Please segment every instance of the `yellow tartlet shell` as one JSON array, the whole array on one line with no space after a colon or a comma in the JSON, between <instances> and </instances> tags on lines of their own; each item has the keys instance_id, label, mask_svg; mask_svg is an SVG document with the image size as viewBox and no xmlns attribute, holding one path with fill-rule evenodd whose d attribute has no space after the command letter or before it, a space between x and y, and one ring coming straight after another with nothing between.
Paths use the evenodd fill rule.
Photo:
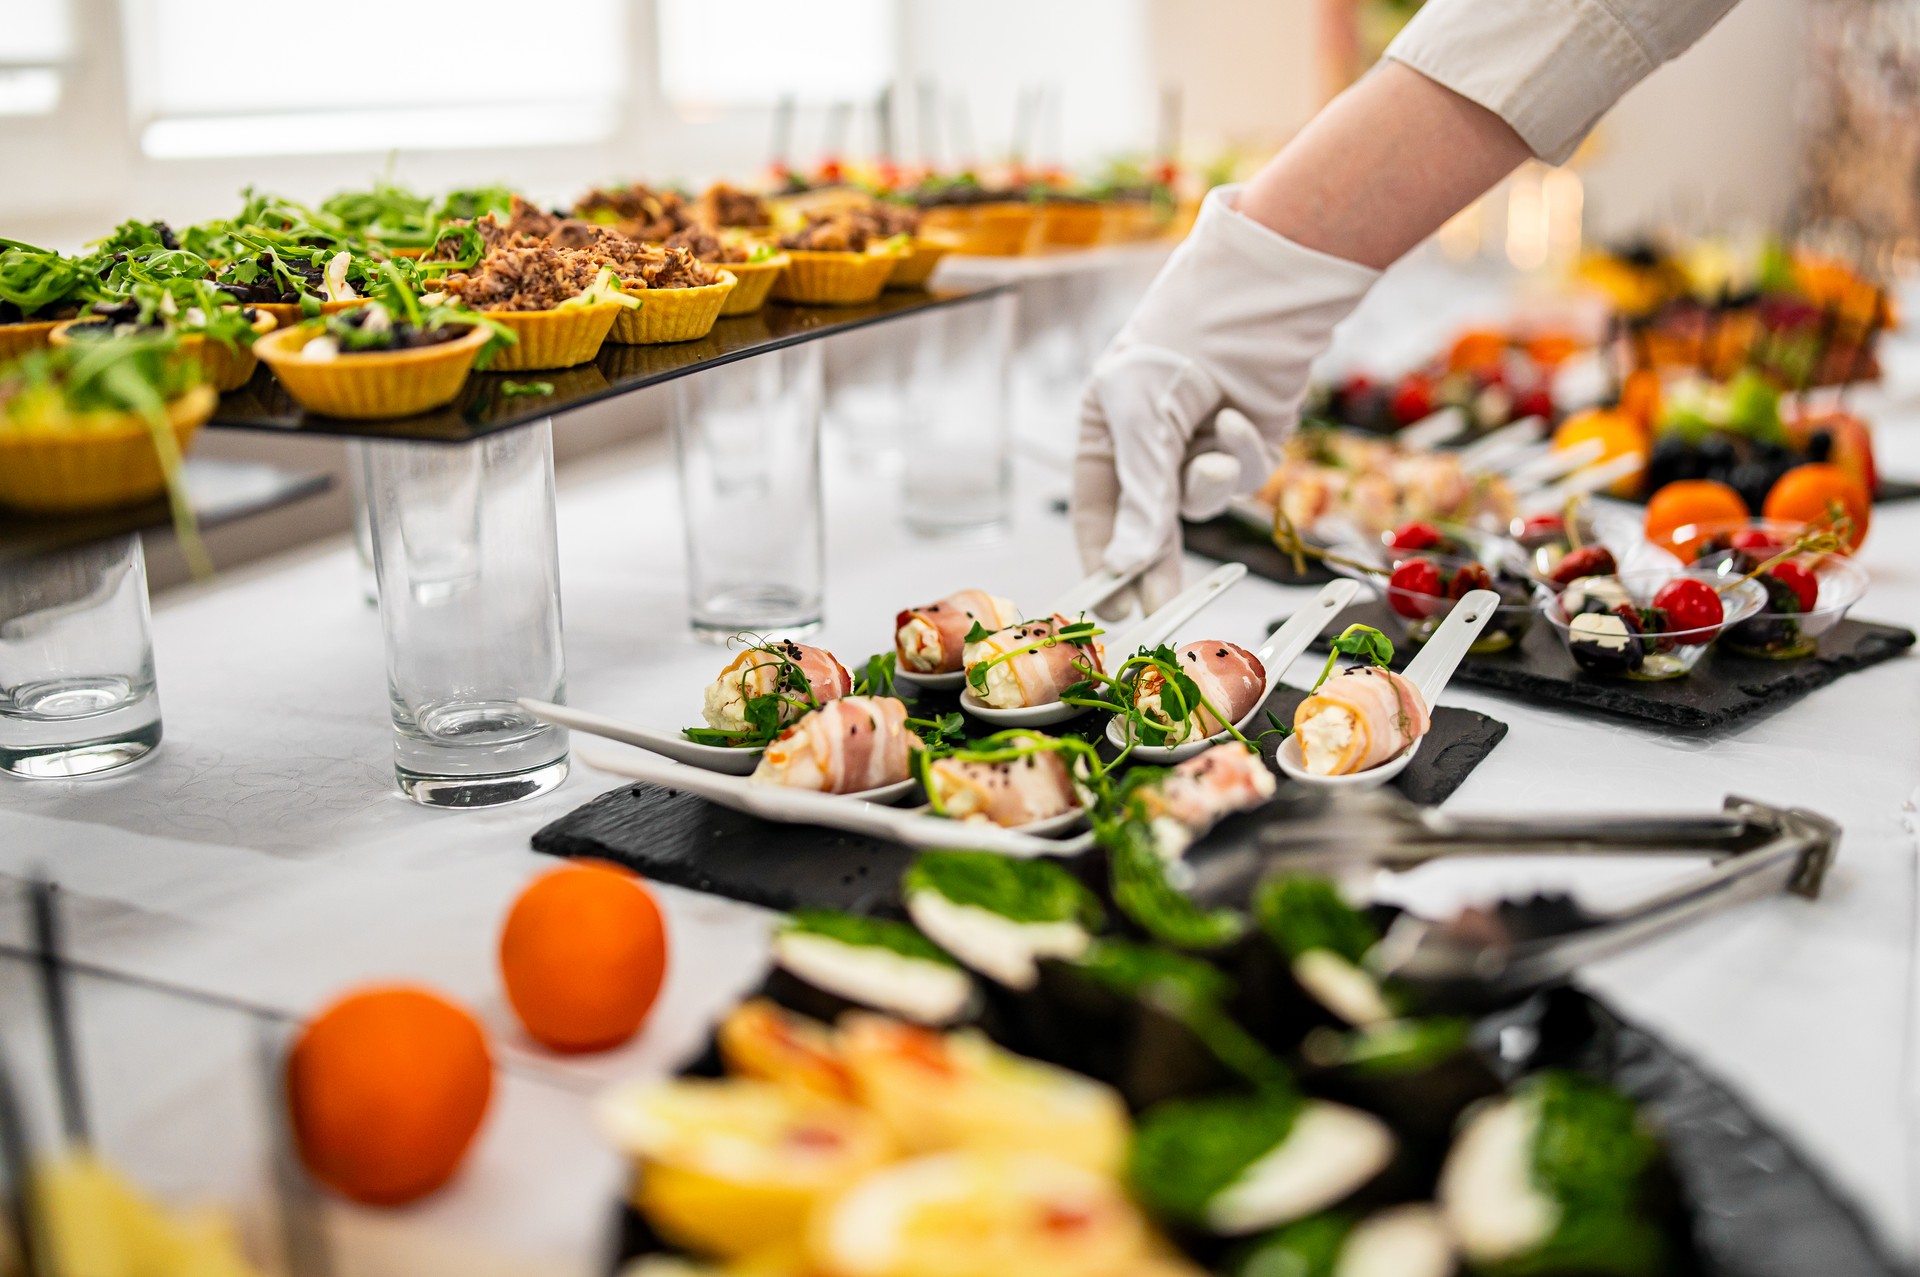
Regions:
<instances>
[{"instance_id":1,"label":"yellow tartlet shell","mask_svg":"<svg viewBox=\"0 0 1920 1277\"><path fill-rule=\"evenodd\" d=\"M685 288L650 289L639 295L642 303L637 309L623 309L616 317L606 340L620 344L660 344L696 340L709 334L721 313L729 296L737 288L737 278L730 268L719 269L720 279L714 284Z\"/></svg>"},{"instance_id":2,"label":"yellow tartlet shell","mask_svg":"<svg viewBox=\"0 0 1920 1277\"><path fill-rule=\"evenodd\" d=\"M886 282L887 289L917 289L925 287L941 259L949 253L959 250L960 240L949 236L920 234L912 238L909 253L898 260L895 269Z\"/></svg>"},{"instance_id":3,"label":"yellow tartlet shell","mask_svg":"<svg viewBox=\"0 0 1920 1277\"><path fill-rule=\"evenodd\" d=\"M258 359L250 347L235 350L220 342L210 340L201 333L179 334L177 349L181 356L197 361L203 378L219 393L228 393L246 384L258 366ZM49 344L57 348L73 344L69 331L74 325L98 322L91 317L83 316L57 325L49 337ZM277 323L274 317L259 306L251 306L257 312L252 327L257 338L275 330Z\"/></svg>"},{"instance_id":4,"label":"yellow tartlet shell","mask_svg":"<svg viewBox=\"0 0 1920 1277\"><path fill-rule=\"evenodd\" d=\"M535 311L488 311L489 317L499 321L514 332L518 342L496 353L489 371L523 371L569 367L591 360L598 352L620 314L629 309L614 301L596 305Z\"/></svg>"},{"instance_id":5,"label":"yellow tartlet shell","mask_svg":"<svg viewBox=\"0 0 1920 1277\"><path fill-rule=\"evenodd\" d=\"M759 262L727 263L723 268L735 276L737 283L721 308L720 315L726 317L755 313L764 306L776 282L789 266L790 258L784 251Z\"/></svg>"},{"instance_id":6,"label":"yellow tartlet shell","mask_svg":"<svg viewBox=\"0 0 1920 1277\"><path fill-rule=\"evenodd\" d=\"M65 514L110 509L151 500L165 490L166 482L148 423L133 413L101 412L52 418L44 427L0 430L0 504L28 512ZM210 385L200 384L168 403L167 416L177 445L184 454L196 432L212 414L218 397ZM64 429L61 423L85 421L84 428Z\"/></svg>"},{"instance_id":7,"label":"yellow tartlet shell","mask_svg":"<svg viewBox=\"0 0 1920 1277\"><path fill-rule=\"evenodd\" d=\"M777 300L808 305L856 305L873 301L880 295L900 259L892 255L856 252L788 250L789 265L774 283L771 296Z\"/></svg>"},{"instance_id":8,"label":"yellow tartlet shell","mask_svg":"<svg viewBox=\"0 0 1920 1277\"><path fill-rule=\"evenodd\" d=\"M255 352L273 371L289 395L308 411L330 416L360 419L410 416L445 405L456 397L489 334L478 327L456 340L429 347L408 350L365 352L325 361L302 360L299 351L321 332L317 326L304 325L270 334L255 343Z\"/></svg>"},{"instance_id":9,"label":"yellow tartlet shell","mask_svg":"<svg viewBox=\"0 0 1920 1277\"><path fill-rule=\"evenodd\" d=\"M70 321L57 320L0 324L0 365L35 350L49 346L52 331Z\"/></svg>"}]
</instances>

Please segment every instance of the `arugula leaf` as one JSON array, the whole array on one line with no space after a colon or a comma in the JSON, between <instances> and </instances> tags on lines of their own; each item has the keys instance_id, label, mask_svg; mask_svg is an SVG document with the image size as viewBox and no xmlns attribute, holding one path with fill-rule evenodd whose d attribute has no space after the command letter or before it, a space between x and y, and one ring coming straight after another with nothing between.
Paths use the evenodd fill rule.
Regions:
<instances>
[{"instance_id":1,"label":"arugula leaf","mask_svg":"<svg viewBox=\"0 0 1920 1277\"><path fill-rule=\"evenodd\" d=\"M885 697L895 697L896 654L891 652L872 655L867 661L861 674L853 686L853 695Z\"/></svg>"},{"instance_id":2,"label":"arugula leaf","mask_svg":"<svg viewBox=\"0 0 1920 1277\"><path fill-rule=\"evenodd\" d=\"M503 398L549 396L553 394L555 389L552 382L544 381L523 382L508 380L500 384L499 391Z\"/></svg>"}]
</instances>

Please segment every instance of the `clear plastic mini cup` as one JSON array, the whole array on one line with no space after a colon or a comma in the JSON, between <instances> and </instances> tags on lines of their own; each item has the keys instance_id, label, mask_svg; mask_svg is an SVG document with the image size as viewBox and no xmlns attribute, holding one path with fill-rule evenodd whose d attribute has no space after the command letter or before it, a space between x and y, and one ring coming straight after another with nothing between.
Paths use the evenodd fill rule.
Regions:
<instances>
[{"instance_id":1,"label":"clear plastic mini cup","mask_svg":"<svg viewBox=\"0 0 1920 1277\"><path fill-rule=\"evenodd\" d=\"M1765 589L1755 581L1743 581L1719 592L1724 614L1719 624L1683 630L1636 634L1612 609L1584 603L1595 596L1604 603L1614 592L1596 582L1617 582L1624 603L1636 609L1650 608L1663 586L1680 577L1694 578L1711 588L1729 585L1727 579L1710 570L1697 568L1679 572L1663 571L1629 572L1602 578L1580 578L1557 594L1543 592L1542 613L1561 638L1574 662L1587 673L1645 681L1659 681L1688 675L1715 640L1759 611L1766 601Z\"/></svg>"}]
</instances>

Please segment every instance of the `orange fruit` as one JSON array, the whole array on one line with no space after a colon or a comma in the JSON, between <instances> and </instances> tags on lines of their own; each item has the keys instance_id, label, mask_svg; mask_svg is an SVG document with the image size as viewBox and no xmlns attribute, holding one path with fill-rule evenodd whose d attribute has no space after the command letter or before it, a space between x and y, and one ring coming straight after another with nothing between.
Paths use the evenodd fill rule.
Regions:
<instances>
[{"instance_id":1,"label":"orange fruit","mask_svg":"<svg viewBox=\"0 0 1920 1277\"><path fill-rule=\"evenodd\" d=\"M1763 510L1767 518L1803 522L1815 528L1835 528L1843 514L1851 523L1849 541L1851 549L1857 550L1866 536L1871 520L1871 499L1864 485L1843 467L1830 463L1808 463L1790 469L1778 479L1767 495Z\"/></svg>"},{"instance_id":2,"label":"orange fruit","mask_svg":"<svg viewBox=\"0 0 1920 1277\"><path fill-rule=\"evenodd\" d=\"M1595 439L1601 443L1603 449L1593 465L1631 453L1639 453L1643 459L1649 450L1647 433L1640 423L1622 411L1596 408L1574 413L1564 420L1554 432L1551 446L1556 450L1570 449ZM1638 493L1644 474L1644 465L1612 484L1608 491L1617 496L1632 497Z\"/></svg>"},{"instance_id":3,"label":"orange fruit","mask_svg":"<svg viewBox=\"0 0 1920 1277\"><path fill-rule=\"evenodd\" d=\"M1494 330L1468 330L1457 338L1446 357L1449 372L1483 371L1497 369L1504 359L1509 344L1507 336L1502 332Z\"/></svg>"},{"instance_id":4,"label":"orange fruit","mask_svg":"<svg viewBox=\"0 0 1920 1277\"><path fill-rule=\"evenodd\" d=\"M429 1194L451 1179L482 1123L490 1098L493 1074L486 1037L479 1023L464 1009L428 990L401 985L360 990L336 1002L303 1030L285 1066L288 1106L301 1159L314 1177L345 1197L373 1205L399 1205Z\"/></svg>"},{"instance_id":5,"label":"orange fruit","mask_svg":"<svg viewBox=\"0 0 1920 1277\"><path fill-rule=\"evenodd\" d=\"M1672 536L1676 530L1691 525L1747 520L1751 513L1738 493L1728 485L1713 480L1680 480L1668 484L1656 491L1648 502L1644 527L1645 537L1654 543L1671 546L1684 562L1692 560L1695 537L1678 541Z\"/></svg>"},{"instance_id":6,"label":"orange fruit","mask_svg":"<svg viewBox=\"0 0 1920 1277\"><path fill-rule=\"evenodd\" d=\"M604 862L578 861L540 876L524 890L509 912L500 938L500 965L509 1000L529 1035L557 1052L585 1052L609 1048L633 1036L651 1008L663 982L667 958L665 927L657 904L639 876Z\"/></svg>"}]
</instances>

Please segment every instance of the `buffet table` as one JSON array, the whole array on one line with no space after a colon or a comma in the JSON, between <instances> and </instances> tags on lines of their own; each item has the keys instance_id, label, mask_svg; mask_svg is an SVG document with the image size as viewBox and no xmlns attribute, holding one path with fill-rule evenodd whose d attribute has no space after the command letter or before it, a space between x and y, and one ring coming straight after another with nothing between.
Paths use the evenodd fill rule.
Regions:
<instances>
[{"instance_id":1,"label":"buffet table","mask_svg":"<svg viewBox=\"0 0 1920 1277\"><path fill-rule=\"evenodd\" d=\"M164 1009L183 992L198 1014L298 1018L360 981L431 983L476 1009L493 1033L503 1081L474 1157L450 1190L399 1213L316 1202L339 1273L599 1273L623 1170L591 1128L591 1097L609 1080L675 1067L702 1043L712 1017L760 977L769 914L721 899L661 887L672 936L668 986L640 1038L604 1056L557 1058L524 1038L501 993L493 953L500 921L520 885L552 863L528 849L532 832L620 781L579 766L557 790L525 804L463 815L422 809L394 792L379 621L363 600L352 546L341 542L157 599L153 627L167 742L147 763L105 780L0 787L0 873L15 880L39 867L67 890L72 958L163 987L135 994L80 991L82 1021L156 1030L145 1067L95 1059L89 1075L114 1083L100 1143L138 1177L183 1195L261 1183L262 1141L210 1119L265 1088L239 1034L186 1032ZM1459 812L1712 811L1728 793L1817 810L1845 826L1840 855L1820 901L1775 897L1666 937L1587 971L1586 985L1731 1083L1861 1206L1891 1251L1916 1256L1912 1176L1916 844L1912 816L1920 774L1920 662L1905 659L1849 676L1797 703L1716 734L1687 734L1550 710L1457 687L1445 699L1507 721L1512 732L1448 804ZM562 472L558 520L570 703L641 722L691 723L720 655L689 636L673 470L663 441ZM1065 473L1039 459L1019 465L1012 535L990 545L910 539L887 486L851 467L828 438L826 645L852 661L880 648L901 605L976 582L1017 598L1042 598L1078 577L1066 522L1055 510ZM1659 870L1631 861L1581 869L1509 860L1430 867L1397 884L1399 898L1424 905L1553 881L1596 896L1646 884ZM1857 616L1920 626L1920 502L1880 508L1864 556L1874 580ZM1920 350L1910 340L1892 352L1887 386L1855 402L1878 426L1884 472L1920 476ZM1207 630L1248 642L1307 596L1251 577L1207 613ZM0 910L0 943L19 942L19 909ZM1310 656L1287 679L1312 681Z\"/></svg>"}]
</instances>

